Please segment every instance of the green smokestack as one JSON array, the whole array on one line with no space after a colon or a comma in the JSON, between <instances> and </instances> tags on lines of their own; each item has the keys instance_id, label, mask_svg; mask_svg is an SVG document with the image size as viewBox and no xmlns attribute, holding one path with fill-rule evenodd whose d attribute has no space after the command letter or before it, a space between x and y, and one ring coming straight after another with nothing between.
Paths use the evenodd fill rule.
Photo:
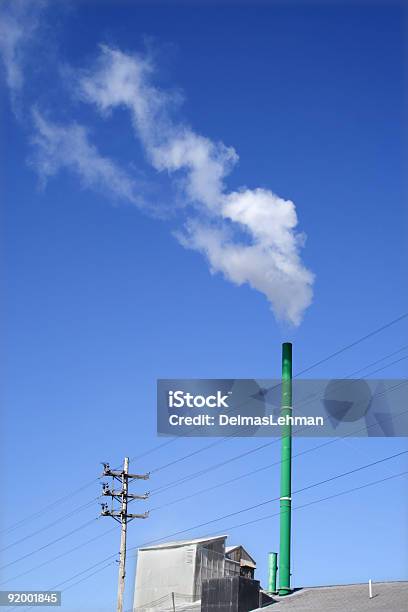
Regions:
<instances>
[{"instance_id":1,"label":"green smokestack","mask_svg":"<svg viewBox=\"0 0 408 612\"><path fill-rule=\"evenodd\" d=\"M290 583L290 563L291 541L291 470L292 448L292 428L291 424L284 424L281 430L282 441L281 452L281 472L280 495L280 537L279 570L279 595L286 595L291 592ZM292 416L292 343L283 343L282 348L282 392L281 417Z\"/></svg>"},{"instance_id":2,"label":"green smokestack","mask_svg":"<svg viewBox=\"0 0 408 612\"><path fill-rule=\"evenodd\" d=\"M276 588L277 582L276 583L277 571L277 556L278 556L276 552L269 552L268 575L268 593L275 593L277 592Z\"/></svg>"}]
</instances>

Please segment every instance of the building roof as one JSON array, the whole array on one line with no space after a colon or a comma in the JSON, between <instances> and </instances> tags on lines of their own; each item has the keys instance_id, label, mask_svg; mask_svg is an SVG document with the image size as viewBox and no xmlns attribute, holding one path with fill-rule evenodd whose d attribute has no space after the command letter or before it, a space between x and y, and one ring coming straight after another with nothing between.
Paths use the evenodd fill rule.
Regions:
<instances>
[{"instance_id":1,"label":"building roof","mask_svg":"<svg viewBox=\"0 0 408 612\"><path fill-rule=\"evenodd\" d=\"M368 583L333 586L304 588L296 591L291 595L281 598L273 596L275 603L258 610L259 612L267 610L274 612L314 612L368 612L383 612L387 610L394 612L406 612L408 597L408 582L379 582L373 584L373 598L369 599Z\"/></svg>"},{"instance_id":2,"label":"building roof","mask_svg":"<svg viewBox=\"0 0 408 612\"><path fill-rule=\"evenodd\" d=\"M173 548L182 547L197 544L208 543L226 539L229 536L225 535L221 535L217 536L203 538L199 538L188 540L183 540L168 542L160 543L155 545L142 547L138 549L141 551L158 549Z\"/></svg>"},{"instance_id":3,"label":"building roof","mask_svg":"<svg viewBox=\"0 0 408 612\"><path fill-rule=\"evenodd\" d=\"M244 546L240 545L237 545L233 546L229 546L225 548L225 551L227 555L232 552L239 549L243 550L244 556L247 560L253 562L251 563L252 567L256 568L256 563L255 559L251 556L245 548Z\"/></svg>"}]
</instances>

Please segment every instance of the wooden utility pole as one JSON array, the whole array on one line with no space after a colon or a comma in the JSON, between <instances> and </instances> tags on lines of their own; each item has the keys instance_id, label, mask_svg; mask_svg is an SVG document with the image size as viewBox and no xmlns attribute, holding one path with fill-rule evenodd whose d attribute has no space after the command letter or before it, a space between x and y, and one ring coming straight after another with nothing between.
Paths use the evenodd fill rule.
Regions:
<instances>
[{"instance_id":1,"label":"wooden utility pole","mask_svg":"<svg viewBox=\"0 0 408 612\"><path fill-rule=\"evenodd\" d=\"M111 470L109 464L104 463L104 471L103 475L112 477L112 489L108 483L103 483L103 495L112 497L112 506L110 511L107 504L103 502L101 516L110 516L116 520L121 524L121 535L119 565L118 590L117 599L117 612L123 612L123 599L125 583L126 567L126 549L127 523L136 518L140 519L144 519L148 517L148 512L141 514L128 514L128 500L139 499L148 499L148 492L142 495L130 494L128 491L129 480L137 479L141 479L145 480L149 479L149 474L142 475L129 473L129 458L125 457L122 471L115 470ZM121 490L119 491L114 489L114 483L115 479L121 483ZM120 510L115 510L113 505L115 499L120 505Z\"/></svg>"}]
</instances>

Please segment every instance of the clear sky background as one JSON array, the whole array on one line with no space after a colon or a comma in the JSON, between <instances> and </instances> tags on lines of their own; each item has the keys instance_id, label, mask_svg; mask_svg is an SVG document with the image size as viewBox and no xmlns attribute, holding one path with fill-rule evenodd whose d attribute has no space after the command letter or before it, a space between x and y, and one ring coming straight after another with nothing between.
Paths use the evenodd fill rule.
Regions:
<instances>
[{"instance_id":1,"label":"clear sky background","mask_svg":"<svg viewBox=\"0 0 408 612\"><path fill-rule=\"evenodd\" d=\"M2 529L17 528L2 533L2 547L42 530L1 553L4 580L45 564L0 588L45 589L67 580L62 589L83 578L88 578L63 594L65 612L113 610L118 569L116 563L91 576L81 573L119 550L119 527L110 518L101 518L53 544L47 545L97 517L101 460L118 466L125 455L142 457L131 462L132 471L151 471L208 445L212 440L180 440L144 455L164 442L155 435L155 387L157 378L271 378L280 376L280 343L288 338L294 342L294 371L298 372L407 311L406 270L406 182L402 176L406 157L406 13L398 3L281 4L277 3L193 3L82 2L45 3L30 14L3 6L2 19L18 18L24 37L2 46L4 65L1 102L2 266L4 274L3 333L3 480ZM277 322L264 295L244 285L240 287L211 272L201 253L183 248L172 233L183 225L190 205L174 205L177 193L166 173L157 174L148 164L123 108L103 118L73 92L74 75L94 64L101 42L131 54L149 52L154 59L156 85L184 96L178 115L198 133L235 148L241 159L226 180L227 189L262 187L295 202L301 230L308 236L302 255L303 264L316 275L313 301L298 328ZM408 579L407 479L399 478L293 512L293 586ZM152 196L165 210L155 214L109 194L109 188L88 188L70 168L61 168L43 184L35 157L33 109L62 126L75 121L87 127L93 145L129 175L142 180L144 197ZM279 495L279 465L264 471L151 513L149 520L133 522L128 529L131 548ZM293 460L293 490L407 449L405 438L344 440ZM278 516L232 530L234 526L279 511L277 502L185 533L185 537L227 533L231 544L242 543L258 561L258 577L266 584L267 552L278 549ZM343 377L407 345L407 325L402 321L308 372L309 377ZM153 496L143 508L153 508L279 460L277 443ZM235 439L220 444L152 474L150 490L259 446L264 440ZM407 458L399 458L293 497L295 507L408 469ZM382 377L406 377L406 360L383 369ZM135 557L129 553L126 605L130 608ZM92 484L37 516L33 514L86 483ZM322 439L294 441L294 454L322 443ZM45 563L92 538L97 539L49 563ZM12 64L22 80L9 79ZM133 489L145 491L145 482Z\"/></svg>"}]
</instances>

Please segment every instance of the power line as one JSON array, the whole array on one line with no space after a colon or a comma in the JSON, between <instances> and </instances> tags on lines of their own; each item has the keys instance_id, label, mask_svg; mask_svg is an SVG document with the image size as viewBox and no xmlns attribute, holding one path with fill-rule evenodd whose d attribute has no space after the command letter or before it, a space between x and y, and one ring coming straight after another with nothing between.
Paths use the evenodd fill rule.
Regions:
<instances>
[{"instance_id":1,"label":"power line","mask_svg":"<svg viewBox=\"0 0 408 612\"><path fill-rule=\"evenodd\" d=\"M386 359L395 355L408 348L408 344L404 345L398 349L378 359L364 367L354 371L348 377L352 377L368 368L378 364ZM388 366L392 364L388 364L383 368L390 367ZM366 377L368 376L367 374Z\"/></svg>"},{"instance_id":2,"label":"power line","mask_svg":"<svg viewBox=\"0 0 408 612\"><path fill-rule=\"evenodd\" d=\"M13 581L30 573L33 571L37 570L44 566L57 560L89 544L94 541L103 537L109 533L116 531L116 527L113 527L89 539L82 542L78 545L66 551L33 567L13 577L0 582L0 585L3 585Z\"/></svg>"},{"instance_id":3,"label":"power line","mask_svg":"<svg viewBox=\"0 0 408 612\"><path fill-rule=\"evenodd\" d=\"M220 444L234 437L235 436L231 436L226 438L221 438L209 444L202 448L196 450L186 455L171 461L157 468L153 469L150 473L152 474L162 470L173 465L185 460L202 452Z\"/></svg>"},{"instance_id":4,"label":"power line","mask_svg":"<svg viewBox=\"0 0 408 612\"><path fill-rule=\"evenodd\" d=\"M397 323L408 317L408 311L396 318L363 336L357 340L339 349L325 358L321 359L310 366L297 373L296 376L297 377L324 363L333 358L337 356L364 341L374 336Z\"/></svg>"},{"instance_id":5,"label":"power line","mask_svg":"<svg viewBox=\"0 0 408 612\"><path fill-rule=\"evenodd\" d=\"M179 484L183 484L188 481L189 481L216 469L224 466L230 463L239 459L247 456L256 452L279 442L281 440L278 438L273 439L273 440L258 446L254 448L234 456L226 460L192 473L180 479L174 480L151 491L151 495L157 494L164 491L174 487Z\"/></svg>"},{"instance_id":6,"label":"power line","mask_svg":"<svg viewBox=\"0 0 408 612\"><path fill-rule=\"evenodd\" d=\"M405 476L408 476L408 471L404 471L402 472L373 481L327 496L298 506L292 507L292 510L298 510L329 500L334 499L343 495L361 490L397 478ZM279 516L281 512L277 512L271 514L236 525L227 527L225 529L230 531L234 529L242 527L274 517Z\"/></svg>"},{"instance_id":7,"label":"power line","mask_svg":"<svg viewBox=\"0 0 408 612\"><path fill-rule=\"evenodd\" d=\"M57 505L64 502L66 500L71 499L75 495L81 492L93 484L99 481L99 477L88 482L79 488L72 491L68 494L63 496L52 502L40 510L36 512L31 514L8 527L1 530L0 533L10 532L18 529L21 525L29 520L31 520L43 515L46 512Z\"/></svg>"},{"instance_id":8,"label":"power line","mask_svg":"<svg viewBox=\"0 0 408 612\"><path fill-rule=\"evenodd\" d=\"M64 520L93 505L100 497L99 496L90 501L75 509L56 520L37 530L2 548L0 552L7 550L12 547L26 541L28 539L58 524Z\"/></svg>"},{"instance_id":9,"label":"power line","mask_svg":"<svg viewBox=\"0 0 408 612\"><path fill-rule=\"evenodd\" d=\"M78 580L64 589L63 590L64 592L67 591L81 582L90 578L96 574L109 567L115 563L115 561L112 561L101 567L84 578ZM98 562L79 573L72 576L63 582L54 586L46 590L50 591L54 591L60 586L72 580L77 576L81 576L87 572L91 569L99 565L105 561L104 559ZM9 610L15 610L21 606L14 606ZM35 606L29 606L24 609L29 610Z\"/></svg>"},{"instance_id":10,"label":"power line","mask_svg":"<svg viewBox=\"0 0 408 612\"><path fill-rule=\"evenodd\" d=\"M62 586L68 582L69 582L75 578L82 575L88 571L94 568L103 563L108 559L110 559L115 556L117 555L115 554L113 555L109 555L111 556L106 559L104 559L94 564L82 571L75 574L69 578L63 581L56 584L48 590L52 591L58 589ZM67 587L63 590L66 590L70 587ZM110 565L114 563L114 561L109 564Z\"/></svg>"},{"instance_id":11,"label":"power line","mask_svg":"<svg viewBox=\"0 0 408 612\"><path fill-rule=\"evenodd\" d=\"M278 437L270 441L259 445L254 448L244 452L245 453L240 453L224 461L222 461L185 476L180 479L173 480L151 491L151 495L153 495L164 492L169 489L170 489L179 484L183 484L209 472L224 466L230 463L261 450L272 445L280 442L280 438ZM391 390L400 386L407 384L407 382L405 381L394 387L376 395L373 397L378 397ZM335 439L339 441L348 436L348 435L337 438ZM310 400L305 400L301 405L308 403L314 399ZM300 427L295 433L303 430L306 427ZM358 430L366 429L366 425L364 428Z\"/></svg>"},{"instance_id":12,"label":"power line","mask_svg":"<svg viewBox=\"0 0 408 612\"><path fill-rule=\"evenodd\" d=\"M71 577L46 590L53 591L57 589L64 584L71 581L76 577L80 576L104 562L106 559L101 561L72 576ZM115 563L116 562L112 561L111 562L102 567L83 578L63 589L64 592L75 586L81 582L92 577L92 576ZM15 610L21 606L15 606L10 610ZM30 606L25 609L30 609L35 606ZM110 558L113 556L111 554Z\"/></svg>"},{"instance_id":13,"label":"power line","mask_svg":"<svg viewBox=\"0 0 408 612\"><path fill-rule=\"evenodd\" d=\"M94 575L105 569L109 567L115 563L115 561L112 561L107 564L101 568L93 572L87 576L79 580L65 588L64 591L66 591L74 587L80 583L88 579ZM54 589L49 589L52 590Z\"/></svg>"},{"instance_id":14,"label":"power line","mask_svg":"<svg viewBox=\"0 0 408 612\"><path fill-rule=\"evenodd\" d=\"M31 556L36 553L41 551L75 533L83 529L98 519L94 518L67 533L48 543L10 562L0 567L0 570L4 569L13 565Z\"/></svg>"},{"instance_id":15,"label":"power line","mask_svg":"<svg viewBox=\"0 0 408 612\"><path fill-rule=\"evenodd\" d=\"M157 511L167 507L195 497L202 494L218 488L224 487L229 484L242 480L242 479L280 464L282 460L279 460L255 469L212 486L200 490L172 501L164 503L163 505L150 509L150 512ZM315 451L338 442L343 438L352 436L371 427L377 426L377 422L375 424L364 426L344 436L330 439L330 440L309 449L300 452L293 455L293 459ZM392 417L395 418L408 413L408 409Z\"/></svg>"},{"instance_id":16,"label":"power line","mask_svg":"<svg viewBox=\"0 0 408 612\"><path fill-rule=\"evenodd\" d=\"M408 359L408 354L404 356L399 358L379 368L368 373L365 377L366 378L378 372L388 368L389 367L407 359ZM349 378L353 377L352 376L351 374L348 378ZM355 371L354 374L356 373Z\"/></svg>"},{"instance_id":17,"label":"power line","mask_svg":"<svg viewBox=\"0 0 408 612\"><path fill-rule=\"evenodd\" d=\"M159 445L150 449L145 452L135 456L131 457L131 461L137 460L146 456L154 452L175 442L179 438L175 437L166 441Z\"/></svg>"},{"instance_id":18,"label":"power line","mask_svg":"<svg viewBox=\"0 0 408 612\"><path fill-rule=\"evenodd\" d=\"M194 529L204 527L215 522L217 522L225 518L229 518L251 510L253 510L276 501L279 501L280 497L275 497L241 509L233 512L199 524L173 533L165 537L174 537L188 532ZM321 485L368 468L385 462L408 453L408 450L398 453L370 463L337 475L316 483L307 486L293 492L293 494L297 494ZM158 538L148 543L155 543L161 541L163 538Z\"/></svg>"}]
</instances>

